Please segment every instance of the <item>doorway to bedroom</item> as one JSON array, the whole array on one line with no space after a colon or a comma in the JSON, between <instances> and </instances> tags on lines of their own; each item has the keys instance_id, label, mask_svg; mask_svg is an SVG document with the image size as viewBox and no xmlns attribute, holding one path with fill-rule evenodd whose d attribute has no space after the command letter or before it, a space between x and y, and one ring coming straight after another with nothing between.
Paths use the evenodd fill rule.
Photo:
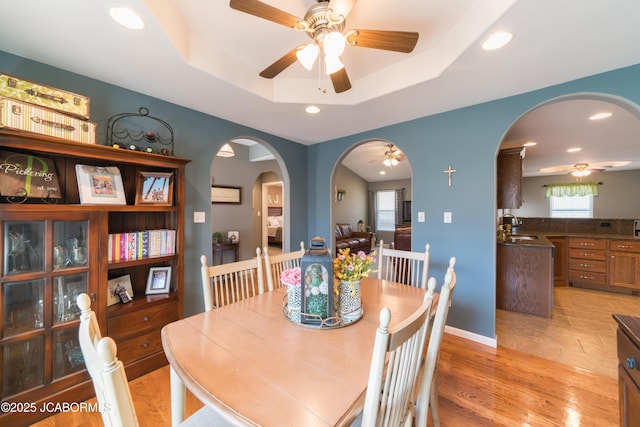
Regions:
<instances>
[{"instance_id":1,"label":"doorway to bedroom","mask_svg":"<svg viewBox=\"0 0 640 427\"><path fill-rule=\"evenodd\" d=\"M284 233L284 220L283 213L284 209L283 186L283 181L263 183L262 188L262 210L263 214L262 219L262 237L263 247L268 247L269 254L273 254L282 252L283 239Z\"/></svg>"}]
</instances>

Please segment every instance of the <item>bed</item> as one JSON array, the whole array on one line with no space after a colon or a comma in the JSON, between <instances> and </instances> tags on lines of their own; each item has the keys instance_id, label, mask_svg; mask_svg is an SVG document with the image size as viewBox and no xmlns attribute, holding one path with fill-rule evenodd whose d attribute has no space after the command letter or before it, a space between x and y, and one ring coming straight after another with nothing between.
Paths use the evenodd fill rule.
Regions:
<instances>
[{"instance_id":1,"label":"bed","mask_svg":"<svg viewBox=\"0 0 640 427\"><path fill-rule=\"evenodd\" d=\"M283 224L282 207L268 207L267 225L267 229L268 243L282 245L282 234Z\"/></svg>"}]
</instances>

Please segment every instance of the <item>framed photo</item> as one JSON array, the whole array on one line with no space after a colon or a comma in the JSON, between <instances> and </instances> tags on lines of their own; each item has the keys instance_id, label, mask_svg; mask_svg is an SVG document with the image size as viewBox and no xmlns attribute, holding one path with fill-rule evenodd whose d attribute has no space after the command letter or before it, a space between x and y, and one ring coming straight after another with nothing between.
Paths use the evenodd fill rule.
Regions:
<instances>
[{"instance_id":1,"label":"framed photo","mask_svg":"<svg viewBox=\"0 0 640 427\"><path fill-rule=\"evenodd\" d=\"M239 231L228 231L228 240L232 242L232 243L236 243L239 242Z\"/></svg>"},{"instance_id":2,"label":"framed photo","mask_svg":"<svg viewBox=\"0 0 640 427\"><path fill-rule=\"evenodd\" d=\"M114 166L108 167L92 166L76 164L76 174L81 204L126 205L126 200L124 192L122 177L118 168Z\"/></svg>"},{"instance_id":3,"label":"framed photo","mask_svg":"<svg viewBox=\"0 0 640 427\"><path fill-rule=\"evenodd\" d=\"M241 187L216 186L211 186L211 203L218 203L241 204Z\"/></svg>"},{"instance_id":4,"label":"framed photo","mask_svg":"<svg viewBox=\"0 0 640 427\"><path fill-rule=\"evenodd\" d=\"M158 294L169 293L170 289L171 273L171 267L170 266L166 267L154 267L150 268L146 289L146 294Z\"/></svg>"},{"instance_id":5,"label":"framed photo","mask_svg":"<svg viewBox=\"0 0 640 427\"><path fill-rule=\"evenodd\" d=\"M148 205L173 206L173 172L139 172L137 184L137 188L135 205Z\"/></svg>"},{"instance_id":6,"label":"framed photo","mask_svg":"<svg viewBox=\"0 0 640 427\"><path fill-rule=\"evenodd\" d=\"M125 275L120 277L108 280L108 296L107 302L109 306L119 303L125 303L130 302L133 298L134 294L133 293L130 275Z\"/></svg>"}]
</instances>

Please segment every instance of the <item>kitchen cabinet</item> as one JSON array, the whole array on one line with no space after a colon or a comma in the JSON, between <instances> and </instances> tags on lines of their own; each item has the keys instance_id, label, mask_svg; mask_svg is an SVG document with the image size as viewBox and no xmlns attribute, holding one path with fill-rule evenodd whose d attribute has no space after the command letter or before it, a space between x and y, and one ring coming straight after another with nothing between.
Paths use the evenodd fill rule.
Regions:
<instances>
[{"instance_id":1,"label":"kitchen cabinet","mask_svg":"<svg viewBox=\"0 0 640 427\"><path fill-rule=\"evenodd\" d=\"M113 336L130 380L165 365L167 361L162 348L160 330L166 324L182 317L182 305L184 266L184 211L185 167L189 160L98 145L77 143L49 137L0 132L0 150L50 159L59 182L60 200L27 199L18 204L12 197L2 197L0 201L0 321L0 399L4 402L31 402L38 408L60 402L81 402L93 396L94 392L78 343L79 312L74 300L79 293L88 292L103 335ZM76 176L76 164L92 166L116 166L122 176L126 205L81 205ZM137 235L152 230L170 230L175 237L175 249L156 256L132 252L125 258L113 257L113 235ZM169 174L173 180L171 204L136 202L141 186L141 172ZM167 294L145 295L149 270L153 267L171 267L171 288ZM131 302L109 305L109 280L129 276L133 298ZM47 411L23 412L0 413L0 425L25 426L50 415Z\"/></svg>"},{"instance_id":2,"label":"kitchen cabinet","mask_svg":"<svg viewBox=\"0 0 640 427\"><path fill-rule=\"evenodd\" d=\"M548 239L554 246L553 266L554 272L554 286L566 286L567 257L566 238L564 237L548 237Z\"/></svg>"},{"instance_id":3,"label":"kitchen cabinet","mask_svg":"<svg viewBox=\"0 0 640 427\"><path fill-rule=\"evenodd\" d=\"M619 381L619 425L622 427L630 427L640 425L640 336L640 318L618 314L614 314L613 318L618 323L617 336L618 369Z\"/></svg>"},{"instance_id":4,"label":"kitchen cabinet","mask_svg":"<svg viewBox=\"0 0 640 427\"><path fill-rule=\"evenodd\" d=\"M577 238L568 238L568 282L572 285L576 286L595 287L607 287L607 239Z\"/></svg>"},{"instance_id":5,"label":"kitchen cabinet","mask_svg":"<svg viewBox=\"0 0 640 427\"><path fill-rule=\"evenodd\" d=\"M640 290L640 242L631 240L611 240L609 243L609 259L608 263L609 271L609 286L614 286L632 289L633 290Z\"/></svg>"},{"instance_id":6,"label":"kitchen cabinet","mask_svg":"<svg viewBox=\"0 0 640 427\"><path fill-rule=\"evenodd\" d=\"M497 209L516 209L521 207L522 203L522 166L525 149L521 147L516 148L500 150L497 160Z\"/></svg>"},{"instance_id":7,"label":"kitchen cabinet","mask_svg":"<svg viewBox=\"0 0 640 427\"><path fill-rule=\"evenodd\" d=\"M553 269L552 250L551 246L519 244L511 244L497 243L496 280L496 308L517 312L531 314L547 318L551 317L553 302Z\"/></svg>"}]
</instances>

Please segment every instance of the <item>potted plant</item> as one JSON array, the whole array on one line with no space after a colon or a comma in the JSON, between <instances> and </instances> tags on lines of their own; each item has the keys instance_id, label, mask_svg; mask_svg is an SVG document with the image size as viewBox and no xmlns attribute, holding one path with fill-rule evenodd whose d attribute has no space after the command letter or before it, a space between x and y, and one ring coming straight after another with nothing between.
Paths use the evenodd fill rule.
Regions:
<instances>
[{"instance_id":1,"label":"potted plant","mask_svg":"<svg viewBox=\"0 0 640 427\"><path fill-rule=\"evenodd\" d=\"M214 243L218 243L222 241L222 233L218 231L212 233L212 242Z\"/></svg>"}]
</instances>

